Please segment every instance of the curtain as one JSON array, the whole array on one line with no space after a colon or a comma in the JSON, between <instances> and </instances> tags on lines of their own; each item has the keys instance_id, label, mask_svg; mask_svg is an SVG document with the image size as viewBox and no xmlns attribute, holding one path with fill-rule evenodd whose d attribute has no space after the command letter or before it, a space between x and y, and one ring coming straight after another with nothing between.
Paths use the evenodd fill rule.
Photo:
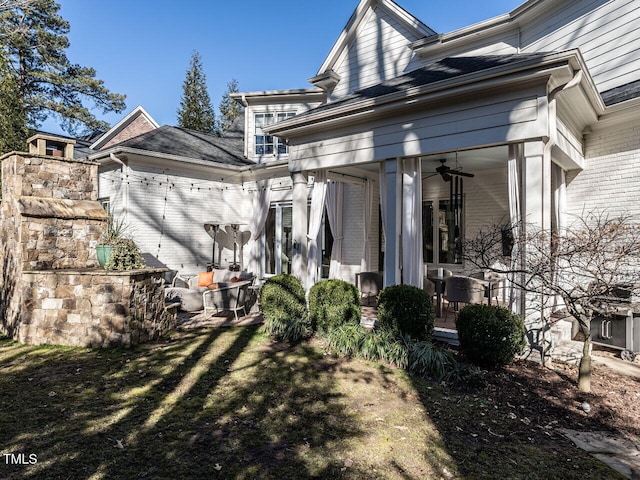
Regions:
<instances>
[{"instance_id":1,"label":"curtain","mask_svg":"<svg viewBox=\"0 0 640 480\"><path fill-rule=\"evenodd\" d=\"M326 197L327 215L333 237L333 241L330 265L329 278L334 279L339 277L342 260L343 224L343 215L344 183L332 181L327 184Z\"/></svg>"},{"instance_id":2,"label":"curtain","mask_svg":"<svg viewBox=\"0 0 640 480\"><path fill-rule=\"evenodd\" d=\"M370 235L373 210L373 182L370 180L365 180L364 187L364 199L363 197L364 205L363 211L364 213L364 235L363 250L361 262L361 272L365 272L370 271ZM382 271L382 265L378 268Z\"/></svg>"},{"instance_id":3,"label":"curtain","mask_svg":"<svg viewBox=\"0 0 640 480\"><path fill-rule=\"evenodd\" d=\"M249 270L255 274L257 278L261 278L265 275L262 269L262 262L259 260L262 258L261 239L268 214L271 200L271 189L268 185L267 180L257 182L257 188L252 203L253 210L249 228L251 236L249 249L250 255L249 264Z\"/></svg>"},{"instance_id":4,"label":"curtain","mask_svg":"<svg viewBox=\"0 0 640 480\"><path fill-rule=\"evenodd\" d=\"M508 179L509 201L510 223L512 230L513 237L518 243L521 217L519 174L519 164L517 156L516 146L510 147L510 157L508 161ZM509 274L509 308L519 315L521 307L513 280L513 274ZM520 248L516 247L517 254L511 256L511 271L515 271L519 264L519 260Z\"/></svg>"},{"instance_id":5,"label":"curtain","mask_svg":"<svg viewBox=\"0 0 640 480\"><path fill-rule=\"evenodd\" d=\"M327 179L326 171L317 171L315 177L312 193L311 206L309 217L308 244L308 253L307 276L306 289L307 291L318 281L318 248L317 241L321 226L326 194L327 184L326 177Z\"/></svg>"},{"instance_id":6,"label":"curtain","mask_svg":"<svg viewBox=\"0 0 640 480\"><path fill-rule=\"evenodd\" d=\"M380 203L382 222L383 233L386 239L386 214L387 210L386 193L386 178L385 161L379 163L379 173Z\"/></svg>"},{"instance_id":7,"label":"curtain","mask_svg":"<svg viewBox=\"0 0 640 480\"><path fill-rule=\"evenodd\" d=\"M403 204L402 215L402 247L403 283L420 288L423 286L423 262L422 239L422 200L421 159L404 159L402 178L402 200Z\"/></svg>"}]
</instances>

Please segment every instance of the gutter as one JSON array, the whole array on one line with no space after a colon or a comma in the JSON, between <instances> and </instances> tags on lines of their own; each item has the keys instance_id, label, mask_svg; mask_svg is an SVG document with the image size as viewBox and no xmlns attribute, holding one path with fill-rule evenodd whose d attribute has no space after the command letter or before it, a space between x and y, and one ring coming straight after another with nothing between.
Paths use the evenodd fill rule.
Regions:
<instances>
[{"instance_id":1,"label":"gutter","mask_svg":"<svg viewBox=\"0 0 640 480\"><path fill-rule=\"evenodd\" d=\"M580 68L568 82L555 88L547 95L548 101L548 106L547 110L548 114L548 131L549 135L543 151L543 158L551 158L551 151L553 147L557 145L558 138L557 129L557 99L559 95L575 87L579 86L583 79L584 75L583 70Z\"/></svg>"},{"instance_id":2,"label":"gutter","mask_svg":"<svg viewBox=\"0 0 640 480\"><path fill-rule=\"evenodd\" d=\"M122 191L122 204L123 218L125 222L128 217L129 191L129 184L128 180L129 174L129 168L128 163L124 160L117 157L114 153L110 153L109 158L113 161L121 165L122 173L122 181L121 185Z\"/></svg>"}]
</instances>

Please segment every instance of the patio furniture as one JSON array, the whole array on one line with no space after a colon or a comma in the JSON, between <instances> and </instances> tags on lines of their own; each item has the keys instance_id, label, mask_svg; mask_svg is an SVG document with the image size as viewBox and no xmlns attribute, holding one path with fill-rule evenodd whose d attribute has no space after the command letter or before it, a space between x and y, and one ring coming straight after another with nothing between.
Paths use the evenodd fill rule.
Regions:
<instances>
[{"instance_id":1,"label":"patio furniture","mask_svg":"<svg viewBox=\"0 0 640 480\"><path fill-rule=\"evenodd\" d=\"M435 309L436 317L442 317L442 296L445 292L445 278L452 276L452 271L447 269L437 269L428 269L426 278L428 282L433 284L433 289L436 296L436 304Z\"/></svg>"},{"instance_id":2,"label":"patio furniture","mask_svg":"<svg viewBox=\"0 0 640 480\"><path fill-rule=\"evenodd\" d=\"M213 311L213 314L223 311L233 311L236 320L238 320L238 311L242 310L245 316L247 315L246 304L248 297L247 293L249 288L253 282L253 278L246 280L223 284L219 284L219 288L206 290L202 294L202 299L205 319L209 311Z\"/></svg>"},{"instance_id":3,"label":"patio furniture","mask_svg":"<svg viewBox=\"0 0 640 480\"><path fill-rule=\"evenodd\" d=\"M176 275L173 280L171 287L165 289L165 301L168 303L180 303L181 310L191 312L203 310L204 304L203 293L212 289L210 285L201 284L201 274L205 274L205 272L197 273L184 273ZM233 272L228 269L213 269L212 280L217 288L222 288L236 280L248 281L253 279L253 274L246 272Z\"/></svg>"},{"instance_id":4,"label":"patio furniture","mask_svg":"<svg viewBox=\"0 0 640 480\"><path fill-rule=\"evenodd\" d=\"M494 272L490 272L480 271L469 274L469 277L478 279L482 281L485 285L485 296L488 300L488 304L491 305L492 298L496 298L496 303L498 303L498 299L497 292L503 283L507 279L504 275Z\"/></svg>"},{"instance_id":5,"label":"patio furniture","mask_svg":"<svg viewBox=\"0 0 640 480\"><path fill-rule=\"evenodd\" d=\"M379 272L361 272L356 275L356 286L359 288L361 295L366 296L367 306L369 306L371 296L377 297L378 293L383 289L383 273L378 271Z\"/></svg>"},{"instance_id":6,"label":"patio furniture","mask_svg":"<svg viewBox=\"0 0 640 480\"><path fill-rule=\"evenodd\" d=\"M445 278L445 297L448 302L447 311L445 315L445 321L446 321L451 304L455 303L455 310L457 313L459 303L472 304L480 304L484 302L485 286L481 280L467 276L453 275Z\"/></svg>"}]
</instances>

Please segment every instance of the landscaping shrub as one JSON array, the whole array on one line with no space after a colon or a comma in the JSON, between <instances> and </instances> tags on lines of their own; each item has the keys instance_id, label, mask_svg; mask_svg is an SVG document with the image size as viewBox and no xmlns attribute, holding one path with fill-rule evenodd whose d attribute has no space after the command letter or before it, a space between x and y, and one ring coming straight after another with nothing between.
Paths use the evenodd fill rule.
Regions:
<instances>
[{"instance_id":1,"label":"landscaping shrub","mask_svg":"<svg viewBox=\"0 0 640 480\"><path fill-rule=\"evenodd\" d=\"M429 341L412 342L409 358L411 372L420 375L429 375L439 380L446 379L458 379L458 374L461 370L458 363L450 351L436 346Z\"/></svg>"},{"instance_id":2,"label":"landscaping shrub","mask_svg":"<svg viewBox=\"0 0 640 480\"><path fill-rule=\"evenodd\" d=\"M507 308L489 305L466 305L458 314L456 322L460 344L463 351L470 361L481 366L490 366L505 365L512 361L516 355L522 352L526 344L524 325L520 317L514 314Z\"/></svg>"},{"instance_id":3,"label":"landscaping shrub","mask_svg":"<svg viewBox=\"0 0 640 480\"><path fill-rule=\"evenodd\" d=\"M363 327L358 324L347 323L338 326L328 331L326 336L327 340L327 347L333 352L339 355L346 356L359 356L361 351L362 345L367 334Z\"/></svg>"},{"instance_id":4,"label":"landscaping shrub","mask_svg":"<svg viewBox=\"0 0 640 480\"><path fill-rule=\"evenodd\" d=\"M296 277L286 274L281 274L269 278L262 287L261 292L260 302L264 320L264 331L274 339L296 342L312 333L306 307L305 293L301 283Z\"/></svg>"},{"instance_id":5,"label":"landscaping shrub","mask_svg":"<svg viewBox=\"0 0 640 480\"><path fill-rule=\"evenodd\" d=\"M435 315L431 297L424 291L416 287L405 285L394 285L386 288L380 292L378 299L378 324L384 328L390 328L400 334L410 335L413 339L430 339L434 328Z\"/></svg>"},{"instance_id":6,"label":"landscaping shrub","mask_svg":"<svg viewBox=\"0 0 640 480\"><path fill-rule=\"evenodd\" d=\"M381 360L395 365L403 369L408 367L408 352L406 346L393 330L386 328L376 328L374 331L367 334L362 345L360 356L365 359L374 361Z\"/></svg>"},{"instance_id":7,"label":"landscaping shrub","mask_svg":"<svg viewBox=\"0 0 640 480\"><path fill-rule=\"evenodd\" d=\"M107 270L113 270L120 271L140 269L145 267L145 262L136 243L132 239L120 237L115 240L110 244L114 246L104 267Z\"/></svg>"},{"instance_id":8,"label":"landscaping shrub","mask_svg":"<svg viewBox=\"0 0 640 480\"><path fill-rule=\"evenodd\" d=\"M309 294L309 315L311 324L314 329L322 333L326 333L339 326L345 324L359 324L361 317L360 299L357 287L345 281L335 279L320 281L311 288Z\"/></svg>"}]
</instances>

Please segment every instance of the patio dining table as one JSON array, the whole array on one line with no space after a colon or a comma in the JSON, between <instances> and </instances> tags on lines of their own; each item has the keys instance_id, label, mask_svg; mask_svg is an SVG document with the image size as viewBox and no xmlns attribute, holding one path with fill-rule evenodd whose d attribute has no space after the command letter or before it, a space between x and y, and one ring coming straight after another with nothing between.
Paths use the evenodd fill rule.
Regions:
<instances>
[{"instance_id":1,"label":"patio dining table","mask_svg":"<svg viewBox=\"0 0 640 480\"><path fill-rule=\"evenodd\" d=\"M435 284L436 297L435 314L437 318L442 317L442 296L444 292L444 287L447 276L432 275L428 275L427 279L431 281ZM501 278L489 279L477 279L485 288L487 292L488 304L491 305L491 301L495 289L505 280Z\"/></svg>"}]
</instances>

